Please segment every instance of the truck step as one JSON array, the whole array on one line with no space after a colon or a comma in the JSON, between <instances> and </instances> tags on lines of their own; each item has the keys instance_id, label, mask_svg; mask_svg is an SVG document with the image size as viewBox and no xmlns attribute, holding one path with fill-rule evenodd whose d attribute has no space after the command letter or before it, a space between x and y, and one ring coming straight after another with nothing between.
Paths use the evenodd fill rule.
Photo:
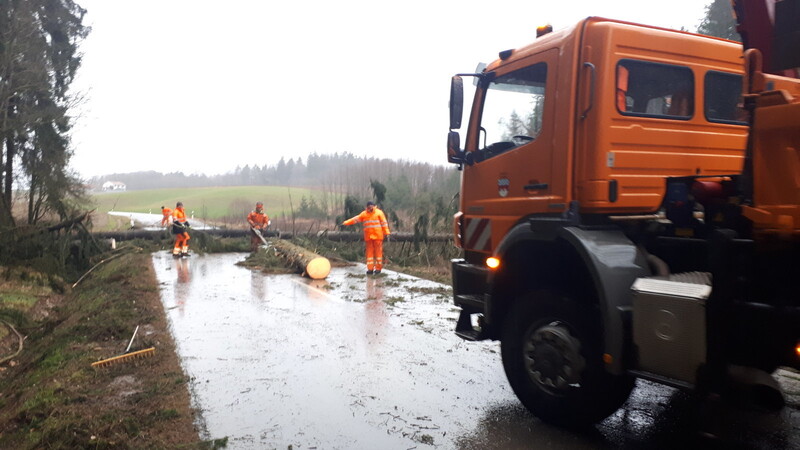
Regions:
<instances>
[{"instance_id":1,"label":"truck step","mask_svg":"<svg viewBox=\"0 0 800 450\"><path fill-rule=\"evenodd\" d=\"M454 296L454 301L455 305L460 306L466 309L473 309L479 311L483 311L485 302L482 294L459 294Z\"/></svg>"},{"instance_id":2,"label":"truck step","mask_svg":"<svg viewBox=\"0 0 800 450\"><path fill-rule=\"evenodd\" d=\"M475 341L488 339L484 329L480 327L473 326L472 319L472 314L478 314L480 324L480 316L483 315L465 308L461 311L457 322L455 331L456 335L466 340Z\"/></svg>"},{"instance_id":3,"label":"truck step","mask_svg":"<svg viewBox=\"0 0 800 450\"><path fill-rule=\"evenodd\" d=\"M461 338L465 340L472 341L478 341L486 339L482 336L482 332L477 330L471 329L472 330L455 331L456 335Z\"/></svg>"}]
</instances>

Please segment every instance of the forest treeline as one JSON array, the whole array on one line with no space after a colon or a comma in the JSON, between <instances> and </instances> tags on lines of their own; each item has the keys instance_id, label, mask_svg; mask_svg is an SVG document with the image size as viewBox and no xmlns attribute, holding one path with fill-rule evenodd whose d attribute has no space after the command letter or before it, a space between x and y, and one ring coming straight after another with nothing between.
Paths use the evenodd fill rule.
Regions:
<instances>
[{"instance_id":1,"label":"forest treeline","mask_svg":"<svg viewBox=\"0 0 800 450\"><path fill-rule=\"evenodd\" d=\"M425 163L357 156L350 153L320 154L312 153L306 158L281 159L276 165L245 165L225 174L213 175L174 173L151 171L111 174L93 178L88 183L95 189L100 189L106 181L123 182L128 190L225 186L288 186L318 189L318 195L293 199L295 213L298 218L321 219L335 219L360 212L365 201L374 200L383 207L396 227L410 228L417 222L424 224L424 228L443 228L457 208L456 194L459 188L459 173L455 166L439 166Z\"/></svg>"},{"instance_id":2,"label":"forest treeline","mask_svg":"<svg viewBox=\"0 0 800 450\"><path fill-rule=\"evenodd\" d=\"M348 191L353 193L366 192L371 179L385 180L405 175L409 178L412 189L423 188L430 184L434 185L448 178L456 177L454 168L410 161L384 159L357 156L347 152L331 154L310 154L306 159L300 158L281 159L276 165L245 165L227 173L214 175L196 174L185 174L181 172L164 173L156 171L145 171L126 173L114 173L92 178L87 182L93 189L100 189L106 181L116 181L124 183L128 190L197 187L263 185L328 188L334 192Z\"/></svg>"}]
</instances>

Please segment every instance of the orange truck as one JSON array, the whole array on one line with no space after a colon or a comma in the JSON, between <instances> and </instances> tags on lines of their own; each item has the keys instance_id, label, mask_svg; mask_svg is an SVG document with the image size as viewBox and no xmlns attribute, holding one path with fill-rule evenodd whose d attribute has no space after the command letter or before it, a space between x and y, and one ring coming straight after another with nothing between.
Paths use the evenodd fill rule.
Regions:
<instances>
[{"instance_id":1,"label":"orange truck","mask_svg":"<svg viewBox=\"0 0 800 450\"><path fill-rule=\"evenodd\" d=\"M463 250L463 257L452 261L454 301L461 309L455 332L465 340L501 340L502 360L510 385L523 404L542 420L563 425L594 423L612 414L627 398L637 377L698 392L722 392L734 382L764 386L777 407L784 401L771 374L780 366L800 368L800 208L800 86L798 80L762 72L757 52L744 57L741 44L714 37L594 17L563 30L539 29L534 44L499 53L499 59L476 72L452 77L447 160L462 170L459 211L454 218L455 244ZM475 92L462 140L464 76L474 79Z\"/></svg>"}]
</instances>

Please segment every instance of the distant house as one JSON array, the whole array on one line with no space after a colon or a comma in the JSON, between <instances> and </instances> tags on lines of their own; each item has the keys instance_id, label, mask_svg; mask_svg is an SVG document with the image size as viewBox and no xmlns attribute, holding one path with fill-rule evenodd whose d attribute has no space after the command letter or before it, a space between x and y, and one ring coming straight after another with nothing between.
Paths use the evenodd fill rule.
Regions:
<instances>
[{"instance_id":1,"label":"distant house","mask_svg":"<svg viewBox=\"0 0 800 450\"><path fill-rule=\"evenodd\" d=\"M124 183L116 181L106 181L102 186L103 191L124 191L126 190L126 186Z\"/></svg>"}]
</instances>

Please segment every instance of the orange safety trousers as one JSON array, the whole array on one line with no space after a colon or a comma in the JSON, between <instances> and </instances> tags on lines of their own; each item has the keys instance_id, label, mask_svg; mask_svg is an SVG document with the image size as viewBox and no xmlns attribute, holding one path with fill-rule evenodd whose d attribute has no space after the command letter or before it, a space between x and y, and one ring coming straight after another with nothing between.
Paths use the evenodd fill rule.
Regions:
<instances>
[{"instance_id":1,"label":"orange safety trousers","mask_svg":"<svg viewBox=\"0 0 800 450\"><path fill-rule=\"evenodd\" d=\"M188 241L190 238L188 231L175 235L175 242L173 252L173 254L188 253Z\"/></svg>"},{"instance_id":2,"label":"orange safety trousers","mask_svg":"<svg viewBox=\"0 0 800 450\"><path fill-rule=\"evenodd\" d=\"M383 264L383 239L371 239L369 240L365 240L366 248L366 260L367 270L382 270Z\"/></svg>"},{"instance_id":3,"label":"orange safety trousers","mask_svg":"<svg viewBox=\"0 0 800 450\"><path fill-rule=\"evenodd\" d=\"M190 237L188 232L184 231L183 233L176 234L174 247L173 252L174 255L177 255L181 253L188 253L188 241ZM186 216L185 211L183 207L177 207L173 212L173 217L176 221L182 225L186 225Z\"/></svg>"}]
</instances>

